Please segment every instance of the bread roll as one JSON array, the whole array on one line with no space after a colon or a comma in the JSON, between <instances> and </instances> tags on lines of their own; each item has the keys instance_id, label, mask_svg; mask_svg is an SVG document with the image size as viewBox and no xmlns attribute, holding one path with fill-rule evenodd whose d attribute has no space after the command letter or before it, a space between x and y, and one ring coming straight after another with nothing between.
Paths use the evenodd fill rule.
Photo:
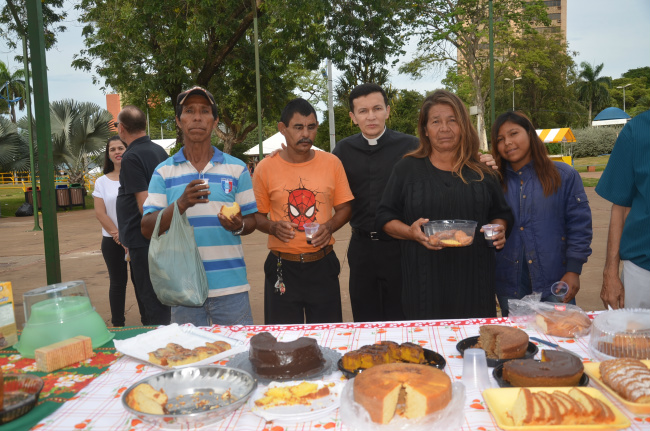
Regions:
<instances>
[{"instance_id":1,"label":"bread roll","mask_svg":"<svg viewBox=\"0 0 650 431\"><path fill-rule=\"evenodd\" d=\"M226 217L227 217L232 220L233 217L240 213L240 207L237 202L233 202L231 206L223 205L221 208L220 213Z\"/></svg>"}]
</instances>

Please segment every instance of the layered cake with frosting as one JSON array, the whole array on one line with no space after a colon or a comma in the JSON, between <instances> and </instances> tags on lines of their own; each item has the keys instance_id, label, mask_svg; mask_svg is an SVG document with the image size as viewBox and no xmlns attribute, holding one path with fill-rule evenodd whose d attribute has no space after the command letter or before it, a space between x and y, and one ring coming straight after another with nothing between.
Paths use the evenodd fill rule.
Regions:
<instances>
[{"instance_id":1,"label":"layered cake with frosting","mask_svg":"<svg viewBox=\"0 0 650 431\"><path fill-rule=\"evenodd\" d=\"M290 342L279 342L271 333L263 332L252 337L250 341L249 359L255 372L261 377L273 379L284 379L310 376L323 370L325 361L317 342L313 338L302 337Z\"/></svg>"},{"instance_id":2,"label":"layered cake with frosting","mask_svg":"<svg viewBox=\"0 0 650 431\"><path fill-rule=\"evenodd\" d=\"M451 380L444 372L436 368L425 365L400 363L392 363L374 366L360 374L354 379L354 400L365 408L373 422L383 424L389 423L397 412L398 400L403 400L404 404L403 415L410 420L422 417L442 409L451 401L452 395Z\"/></svg>"},{"instance_id":3,"label":"layered cake with frosting","mask_svg":"<svg viewBox=\"0 0 650 431\"><path fill-rule=\"evenodd\" d=\"M520 387L546 387L569 386L576 386L580 380L584 372L584 367L581 359L572 354L564 352L551 350L542 350L542 362L531 359L517 359L503 363L503 379L508 382L513 386Z\"/></svg>"}]
</instances>

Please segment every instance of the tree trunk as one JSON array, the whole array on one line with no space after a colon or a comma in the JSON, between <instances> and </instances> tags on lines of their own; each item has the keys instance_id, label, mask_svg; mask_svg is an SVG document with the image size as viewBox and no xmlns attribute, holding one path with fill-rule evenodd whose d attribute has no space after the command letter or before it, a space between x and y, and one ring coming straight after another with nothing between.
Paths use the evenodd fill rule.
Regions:
<instances>
[{"instance_id":1,"label":"tree trunk","mask_svg":"<svg viewBox=\"0 0 650 431\"><path fill-rule=\"evenodd\" d=\"M477 131L479 139L479 149L488 152L487 135L485 125L485 103L483 98L480 92L480 87L478 87L477 95L475 101L478 109L477 120Z\"/></svg>"},{"instance_id":2,"label":"tree trunk","mask_svg":"<svg viewBox=\"0 0 650 431\"><path fill-rule=\"evenodd\" d=\"M235 137L231 134L225 134L223 141L224 143L224 148L223 152L227 154L231 154L232 153L232 149L235 143Z\"/></svg>"}]
</instances>

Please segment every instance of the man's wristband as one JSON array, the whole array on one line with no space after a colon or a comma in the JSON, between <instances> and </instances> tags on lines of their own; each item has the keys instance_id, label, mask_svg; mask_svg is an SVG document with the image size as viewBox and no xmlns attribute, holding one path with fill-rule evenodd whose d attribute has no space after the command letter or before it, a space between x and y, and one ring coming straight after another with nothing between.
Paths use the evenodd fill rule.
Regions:
<instances>
[{"instance_id":1,"label":"man's wristband","mask_svg":"<svg viewBox=\"0 0 650 431\"><path fill-rule=\"evenodd\" d=\"M245 222L246 221L242 220L242 227L239 229L235 231L231 231L231 232L234 236L238 236L241 235L245 228Z\"/></svg>"}]
</instances>

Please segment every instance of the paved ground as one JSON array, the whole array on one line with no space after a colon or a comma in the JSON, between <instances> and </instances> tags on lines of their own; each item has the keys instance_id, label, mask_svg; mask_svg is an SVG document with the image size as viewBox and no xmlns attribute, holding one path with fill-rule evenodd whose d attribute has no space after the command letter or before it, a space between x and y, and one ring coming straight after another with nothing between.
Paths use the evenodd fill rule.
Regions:
<instances>
[{"instance_id":1,"label":"paved ground","mask_svg":"<svg viewBox=\"0 0 650 431\"><path fill-rule=\"evenodd\" d=\"M100 251L101 229L92 210L78 210L58 214L59 243L61 262L62 280L67 281L80 279L85 281L93 304L106 322L110 325L110 311L108 303L108 274ZM46 275L42 232L33 232L34 217L19 218L0 218L0 281L12 281L16 308L16 317L20 328L24 320L22 297L24 292L46 285ZM605 254L610 204L595 194L594 188L587 188L592 210L594 238L592 244L593 253L583 270L581 281L581 290L577 298L577 304L586 310L603 310L603 305L599 298ZM244 250L251 290L251 301L255 324L263 324L263 264L268 252L266 246L266 236L259 232L243 237ZM352 321L348 290L349 271L346 256L350 235L350 229L348 224L335 234L335 250L342 263L342 272L340 278L344 321ZM140 320L132 285L128 284L126 325L140 325ZM583 174L598 177L601 172Z\"/></svg>"}]
</instances>

